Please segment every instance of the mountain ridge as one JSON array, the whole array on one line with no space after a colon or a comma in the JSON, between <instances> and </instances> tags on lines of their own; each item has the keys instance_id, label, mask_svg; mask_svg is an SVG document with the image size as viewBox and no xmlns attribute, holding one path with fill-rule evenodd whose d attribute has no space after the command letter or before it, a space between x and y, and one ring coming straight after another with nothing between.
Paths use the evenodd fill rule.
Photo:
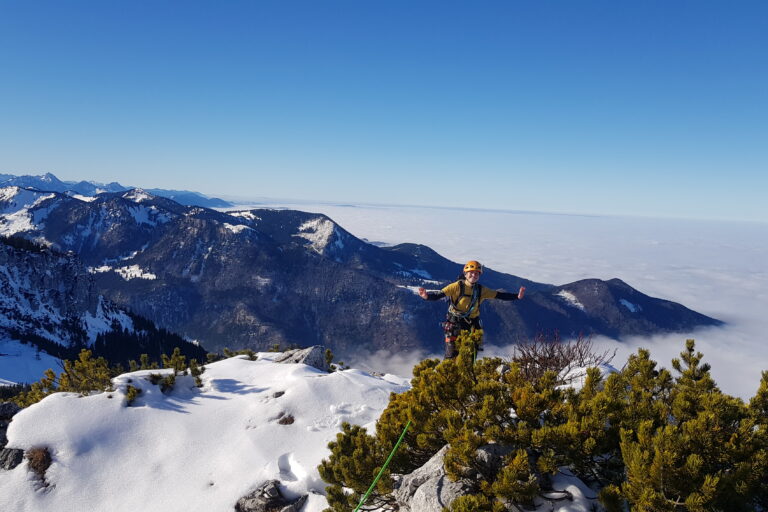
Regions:
<instances>
[{"instance_id":1,"label":"mountain ridge","mask_svg":"<svg viewBox=\"0 0 768 512\"><path fill-rule=\"evenodd\" d=\"M20 238L0 238L0 338L5 345L17 341L57 358L75 359L81 349L90 349L98 356L105 356L114 363L126 364L130 359L138 360L140 354L146 353L157 359L162 352L170 353L176 345L185 353L201 359L205 356L205 351L176 335L157 328L153 323L106 299L96 289L94 277L72 253L62 253ZM2 369L17 363L12 353L1 353L0 358L0 379L6 379ZM41 375L29 375L27 382L37 380Z\"/></svg>"},{"instance_id":2,"label":"mountain ridge","mask_svg":"<svg viewBox=\"0 0 768 512\"><path fill-rule=\"evenodd\" d=\"M443 343L437 323L444 317L445 305L421 300L413 291L417 285L436 289L454 280L461 266L419 243L380 247L357 238L325 215L292 210L254 209L229 212L186 206L140 189L101 194L88 202L62 194L4 188L0 190L0 233L15 234L74 253L92 269L98 291L111 300L189 338L199 339L208 349L235 348L263 349L276 344L324 344L343 356L358 351L421 349L439 353ZM539 283L488 268L481 282L492 288L516 291L521 284L529 289L525 300L510 304L490 301L482 306L488 343L505 344L544 333L557 333L564 338L597 333L615 337L683 331L720 322L672 302L649 297L618 280L586 280L560 285Z\"/></svg>"},{"instance_id":3,"label":"mountain ridge","mask_svg":"<svg viewBox=\"0 0 768 512\"><path fill-rule=\"evenodd\" d=\"M136 188L124 186L117 182L105 184L92 181L62 181L50 172L39 176L27 175L0 174L0 187L13 186L24 188L33 188L41 191L66 193L92 197L102 193L124 192ZM202 206L210 208L224 208L233 206L233 204L220 198L210 197L198 192L183 190L175 190L154 188L147 190L152 194L168 198L185 205L192 206Z\"/></svg>"}]
</instances>

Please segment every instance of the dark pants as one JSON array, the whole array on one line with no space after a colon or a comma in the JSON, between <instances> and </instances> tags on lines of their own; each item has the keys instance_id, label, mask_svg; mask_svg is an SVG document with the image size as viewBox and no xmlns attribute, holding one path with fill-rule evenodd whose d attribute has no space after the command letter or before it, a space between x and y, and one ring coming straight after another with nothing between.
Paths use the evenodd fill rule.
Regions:
<instances>
[{"instance_id":1,"label":"dark pants","mask_svg":"<svg viewBox=\"0 0 768 512\"><path fill-rule=\"evenodd\" d=\"M458 353L455 342L461 331L472 331L481 329L480 317L470 318L460 318L448 313L445 321L443 325L445 333L445 351L444 358L448 359L456 357Z\"/></svg>"}]
</instances>

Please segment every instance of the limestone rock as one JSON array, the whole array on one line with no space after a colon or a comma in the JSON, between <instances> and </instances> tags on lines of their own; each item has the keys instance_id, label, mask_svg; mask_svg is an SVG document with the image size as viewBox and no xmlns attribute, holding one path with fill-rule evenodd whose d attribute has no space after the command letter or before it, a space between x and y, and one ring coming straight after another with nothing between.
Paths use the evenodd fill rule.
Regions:
<instances>
[{"instance_id":1,"label":"limestone rock","mask_svg":"<svg viewBox=\"0 0 768 512\"><path fill-rule=\"evenodd\" d=\"M308 498L308 495L304 495L297 499L292 501L284 498L279 489L279 481L275 480L269 480L247 495L239 499L235 507L235 512L299 512Z\"/></svg>"},{"instance_id":2,"label":"limestone rock","mask_svg":"<svg viewBox=\"0 0 768 512\"><path fill-rule=\"evenodd\" d=\"M11 470L18 466L23 461L24 455L24 451L20 449L10 448L5 448L0 451L0 469Z\"/></svg>"},{"instance_id":3,"label":"limestone rock","mask_svg":"<svg viewBox=\"0 0 768 512\"><path fill-rule=\"evenodd\" d=\"M325 358L325 348L322 346L317 345L302 349L298 349L286 351L279 357L275 361L279 363L302 363L327 372L330 370Z\"/></svg>"},{"instance_id":4,"label":"limestone rock","mask_svg":"<svg viewBox=\"0 0 768 512\"><path fill-rule=\"evenodd\" d=\"M417 512L441 512L460 496L470 493L472 489L466 484L462 482L453 482L447 477L444 467L444 457L449 447L446 445L421 467L406 475L395 477L395 487L394 496L404 511Z\"/></svg>"}]
</instances>

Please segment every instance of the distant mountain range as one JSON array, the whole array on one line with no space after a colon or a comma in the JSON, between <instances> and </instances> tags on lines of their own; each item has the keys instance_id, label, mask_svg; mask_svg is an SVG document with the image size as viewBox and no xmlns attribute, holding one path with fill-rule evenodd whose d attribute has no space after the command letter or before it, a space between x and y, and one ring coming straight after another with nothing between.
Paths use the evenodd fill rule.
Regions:
<instances>
[{"instance_id":1,"label":"distant mountain range","mask_svg":"<svg viewBox=\"0 0 768 512\"><path fill-rule=\"evenodd\" d=\"M50 172L40 176L0 174L0 187L15 186L43 191L66 193L70 195L79 195L90 197L103 193L125 192L131 189L116 182L105 184L88 181L62 181ZM154 195L171 199L181 204L189 206L201 206L211 208L224 208L233 206L232 203L216 198L211 198L197 192L160 189L148 189L147 191Z\"/></svg>"},{"instance_id":2,"label":"distant mountain range","mask_svg":"<svg viewBox=\"0 0 768 512\"><path fill-rule=\"evenodd\" d=\"M446 304L421 300L414 292L416 286L438 289L456 278L461 266L416 243L381 248L357 238L323 215L290 210L258 209L225 213L197 206L188 206L138 189L102 193L88 198L17 187L0 188L0 234L19 236L75 256L89 268L96 293L162 327L201 342L209 350L245 348L264 349L275 344L326 345L342 356L362 350L398 350L419 348L440 352L443 338L438 323L443 320ZM540 283L487 269L481 282L493 288L516 291L521 284L529 288L525 300L512 303L490 301L482 305L487 343L504 344L542 334L569 336L599 334L615 337L686 331L696 327L721 323L676 303L644 295L622 281L589 279L558 286Z\"/></svg>"}]
</instances>

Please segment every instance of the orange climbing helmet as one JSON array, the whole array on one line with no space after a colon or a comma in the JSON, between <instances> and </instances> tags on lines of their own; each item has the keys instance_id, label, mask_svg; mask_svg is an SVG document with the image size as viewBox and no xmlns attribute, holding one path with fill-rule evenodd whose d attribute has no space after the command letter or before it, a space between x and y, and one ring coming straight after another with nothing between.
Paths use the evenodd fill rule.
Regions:
<instances>
[{"instance_id":1,"label":"orange climbing helmet","mask_svg":"<svg viewBox=\"0 0 768 512\"><path fill-rule=\"evenodd\" d=\"M475 271L482 273L483 272L483 268L482 264L475 260L471 260L466 263L462 272Z\"/></svg>"}]
</instances>

